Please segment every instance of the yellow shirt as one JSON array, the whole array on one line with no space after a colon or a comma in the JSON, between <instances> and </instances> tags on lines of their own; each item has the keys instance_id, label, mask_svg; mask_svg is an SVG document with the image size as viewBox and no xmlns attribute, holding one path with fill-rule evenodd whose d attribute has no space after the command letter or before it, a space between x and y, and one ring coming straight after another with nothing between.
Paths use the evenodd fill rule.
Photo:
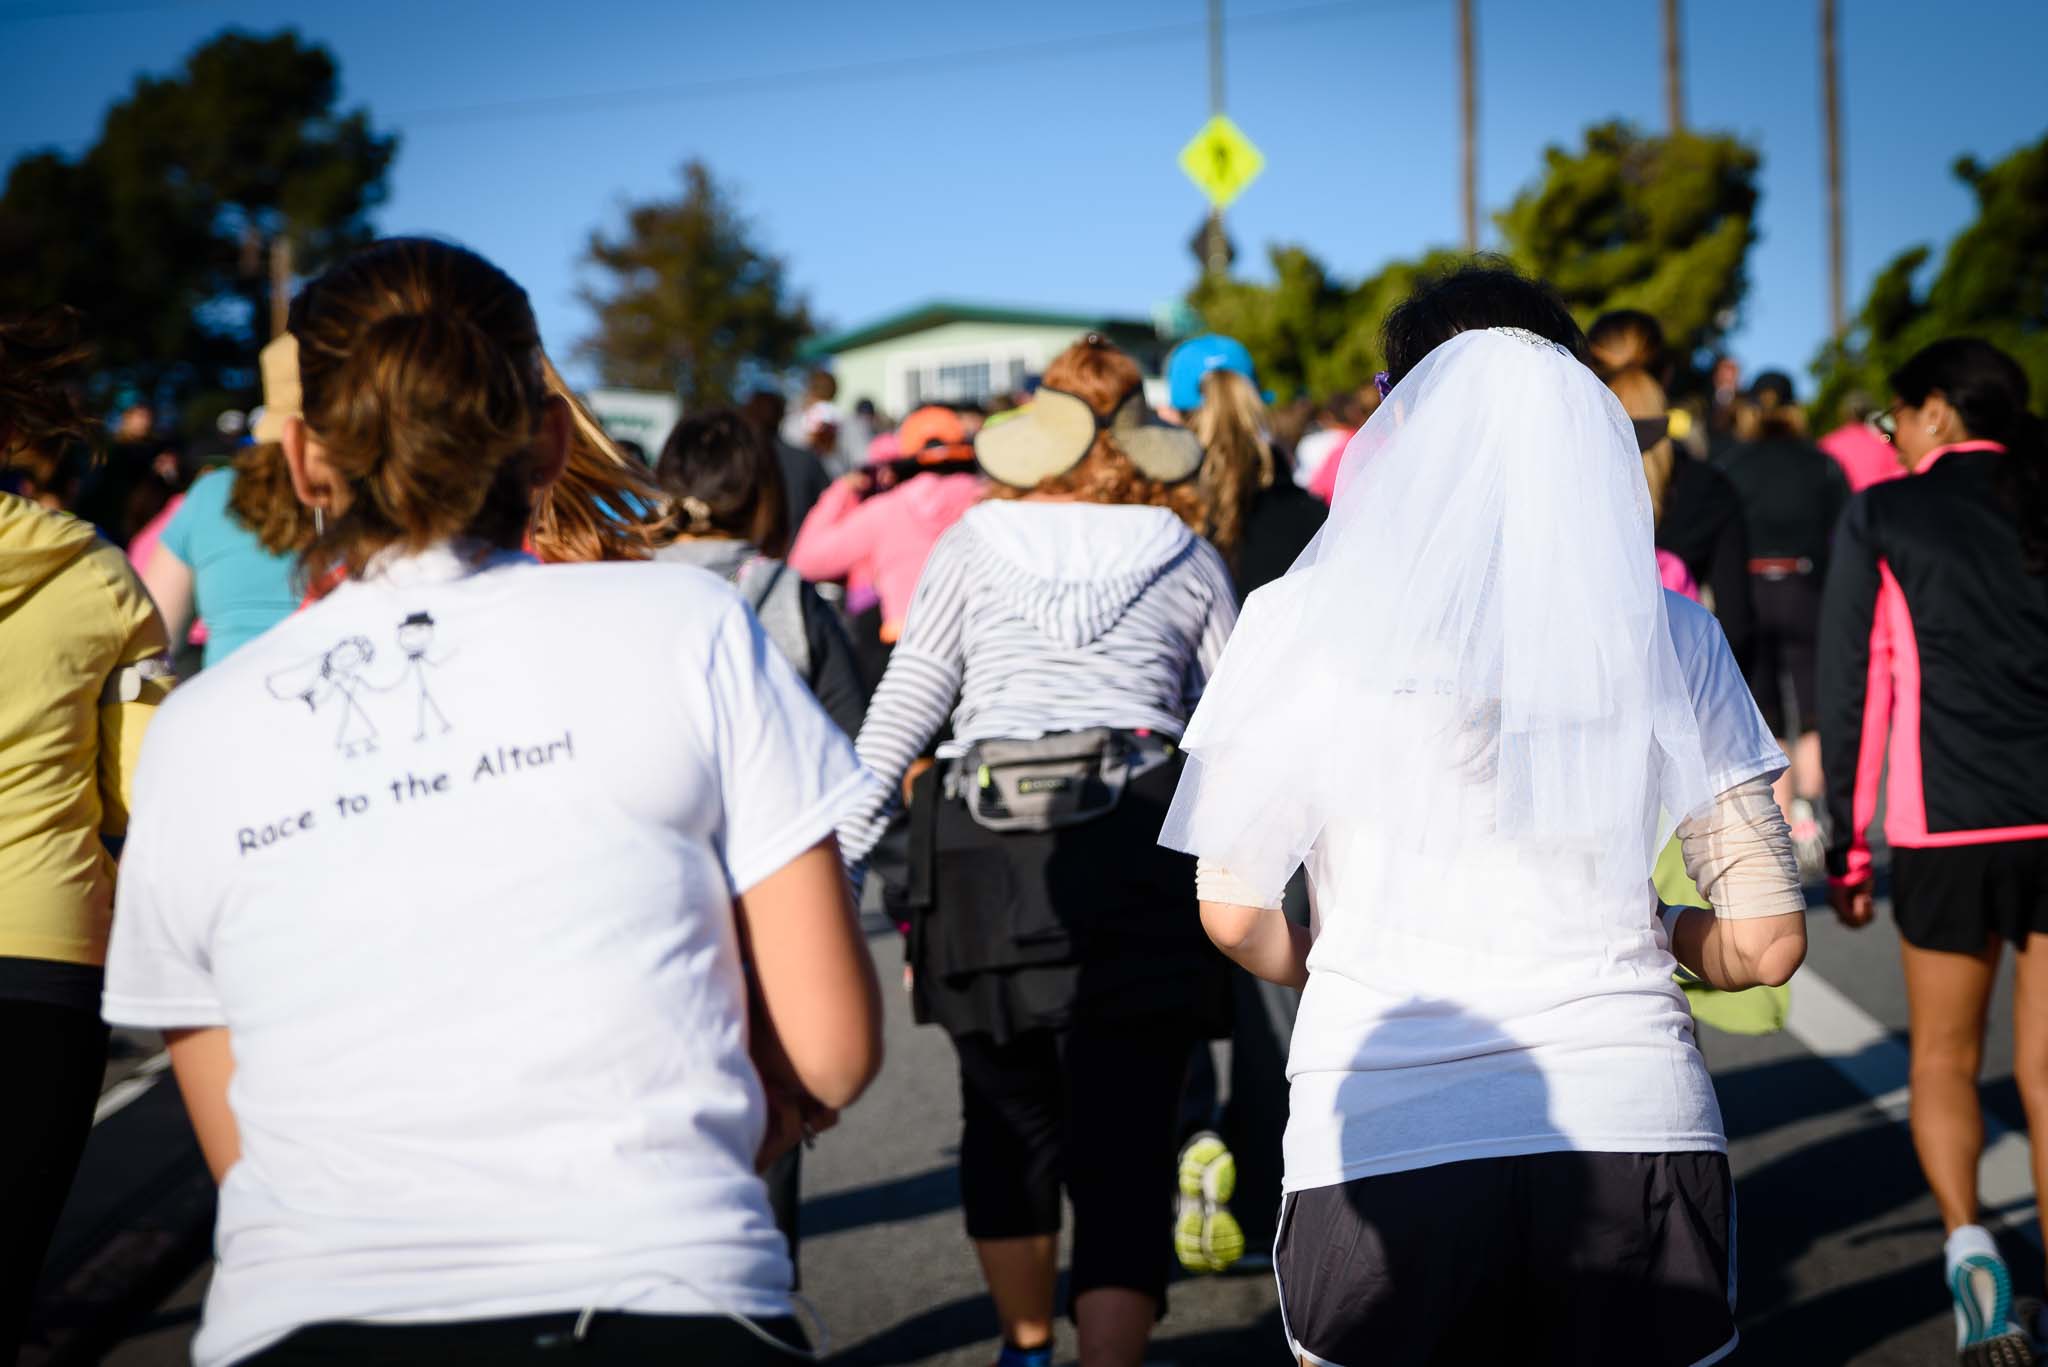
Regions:
<instances>
[{"instance_id":1,"label":"yellow shirt","mask_svg":"<svg viewBox=\"0 0 2048 1367\"><path fill-rule=\"evenodd\" d=\"M168 675L148 672L168 651L165 631L149 596L119 550L98 538L89 524L0 493L0 955L96 966L105 962L115 864L102 839L120 837L127 827L129 782L145 728L169 685Z\"/></svg>"}]
</instances>

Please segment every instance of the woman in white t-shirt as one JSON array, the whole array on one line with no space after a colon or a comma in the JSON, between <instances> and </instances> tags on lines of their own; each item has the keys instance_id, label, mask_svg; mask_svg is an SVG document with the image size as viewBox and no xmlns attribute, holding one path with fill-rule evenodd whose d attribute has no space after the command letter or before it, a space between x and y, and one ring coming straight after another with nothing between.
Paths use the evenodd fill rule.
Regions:
<instances>
[{"instance_id":1,"label":"woman in white t-shirt","mask_svg":"<svg viewBox=\"0 0 2048 1367\"><path fill-rule=\"evenodd\" d=\"M544 389L535 324L524 291L479 256L438 242L380 242L307 285L293 307L306 402L284 437L295 489L323 524L307 569L344 574L341 586L201 678L163 717L142 756L104 1000L110 1022L163 1029L196 1132L221 1185L216 1263L195 1362L524 1363L574 1340L579 1360L778 1362L802 1339L791 1317L790 1266L755 1165L859 1095L879 1065L879 1000L831 833L874 783L729 588L689 567L597 564L539 568L518 551L534 495L562 470L570 415Z\"/></svg>"},{"instance_id":2,"label":"woman in white t-shirt","mask_svg":"<svg viewBox=\"0 0 2048 1367\"><path fill-rule=\"evenodd\" d=\"M1629 419L1584 363L1584 337L1549 292L1504 270L1468 269L1422 288L1385 327L1392 392L1345 453L1328 526L1289 575L1253 596L1183 741L1190 757L1162 842L1198 855L1203 922L1220 948L1257 975L1305 988L1291 1047L1285 1195L1275 1261L1289 1342L1304 1363L1387 1365L1523 1361L1674 1367L1717 1361L1734 1347L1733 1198L1718 1107L1673 970L1675 960L1724 990L1786 981L1804 956L1803 906L1788 837L1767 785L1784 763L1711 616L1657 583L1647 489ZM1675 817L1689 869L1714 909L1658 913L1649 875L1664 834ZM1295 927L1277 909L1288 876L1305 863L1312 892L1312 926Z\"/></svg>"}]
</instances>

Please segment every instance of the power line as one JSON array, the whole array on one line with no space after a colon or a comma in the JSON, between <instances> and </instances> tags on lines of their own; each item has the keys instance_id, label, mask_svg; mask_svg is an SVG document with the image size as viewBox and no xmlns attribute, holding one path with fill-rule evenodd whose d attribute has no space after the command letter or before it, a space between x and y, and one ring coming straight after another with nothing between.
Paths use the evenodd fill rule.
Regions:
<instances>
[{"instance_id":1,"label":"power line","mask_svg":"<svg viewBox=\"0 0 2048 1367\"><path fill-rule=\"evenodd\" d=\"M0 5L0 23L101 16L105 15L175 9L204 7L215 0L97 0L81 4L50 5L46 4L14 4Z\"/></svg>"},{"instance_id":2,"label":"power line","mask_svg":"<svg viewBox=\"0 0 2048 1367\"><path fill-rule=\"evenodd\" d=\"M580 94L535 97L424 109L394 116L393 123L433 125L625 107L741 93L758 86L802 84L812 86L865 82L903 74L928 74L936 64L989 65L1086 52L1114 45L1147 45L1202 36L1207 31L1204 19L1101 33L815 67L782 72ZM1362 12L1368 7L1359 0L1327 0L1232 20L1234 28L1276 27L1318 20L1345 11Z\"/></svg>"},{"instance_id":3,"label":"power line","mask_svg":"<svg viewBox=\"0 0 2048 1367\"><path fill-rule=\"evenodd\" d=\"M1205 20L1196 20L1082 35L698 81L417 109L378 118L378 123L401 130L617 109L742 94L764 87L851 85L908 75L928 75L935 66L984 66L1077 55L1110 47L1149 46L1200 37L1206 32ZM1274 29L1315 22L1341 14L1437 5L1441 0L1324 0L1231 19L1233 29ZM0 146L0 155L10 158L25 151L89 144L89 137L60 141L23 142ZM146 8L151 0L108 0ZM153 0L159 7L182 0Z\"/></svg>"}]
</instances>

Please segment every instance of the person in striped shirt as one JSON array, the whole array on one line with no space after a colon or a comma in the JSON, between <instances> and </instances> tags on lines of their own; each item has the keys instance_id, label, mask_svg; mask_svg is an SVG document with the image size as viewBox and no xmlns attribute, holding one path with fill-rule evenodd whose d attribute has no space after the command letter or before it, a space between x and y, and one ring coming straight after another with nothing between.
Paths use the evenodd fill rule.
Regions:
<instances>
[{"instance_id":1,"label":"person in striped shirt","mask_svg":"<svg viewBox=\"0 0 2048 1367\"><path fill-rule=\"evenodd\" d=\"M1161 424L1145 406L1137 363L1093 333L1056 358L1026 415L980 433L976 456L1003 489L968 512L933 548L858 741L860 760L895 793L916 758L950 721L938 768L915 782L912 880L926 891L910 934L916 1014L947 1029L959 1053L964 1121L960 1159L965 1217L1003 1325L1002 1367L1050 1363L1062 1185L1076 1210L1071 1305L1085 1367L1138 1363L1165 1302L1165 1229L1171 1217L1179 1100L1191 1046L1229 1032L1229 967L1202 937L1189 860L1154 843L1181 766L1176 743L1236 620L1233 583L1218 553L1189 529L1204 513L1193 483L1203 454L1191 433ZM857 866L879 839L893 804L880 793L841 823L845 856ZM1019 741L1058 757L1007 787L1002 778Z\"/></svg>"}]
</instances>

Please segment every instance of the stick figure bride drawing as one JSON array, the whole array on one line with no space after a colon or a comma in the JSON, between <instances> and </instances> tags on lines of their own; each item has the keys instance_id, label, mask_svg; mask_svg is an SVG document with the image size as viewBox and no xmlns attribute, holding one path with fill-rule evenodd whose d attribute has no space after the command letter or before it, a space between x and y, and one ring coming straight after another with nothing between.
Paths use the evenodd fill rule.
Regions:
<instances>
[{"instance_id":1,"label":"stick figure bride drawing","mask_svg":"<svg viewBox=\"0 0 2048 1367\"><path fill-rule=\"evenodd\" d=\"M335 744L345 757L376 752L378 730L357 696L361 690L372 687L362 676L376 654L368 638L358 635L346 637L320 655L295 666L270 674L265 683L272 696L283 701L300 700L316 715L323 706L337 705L341 716Z\"/></svg>"}]
</instances>

